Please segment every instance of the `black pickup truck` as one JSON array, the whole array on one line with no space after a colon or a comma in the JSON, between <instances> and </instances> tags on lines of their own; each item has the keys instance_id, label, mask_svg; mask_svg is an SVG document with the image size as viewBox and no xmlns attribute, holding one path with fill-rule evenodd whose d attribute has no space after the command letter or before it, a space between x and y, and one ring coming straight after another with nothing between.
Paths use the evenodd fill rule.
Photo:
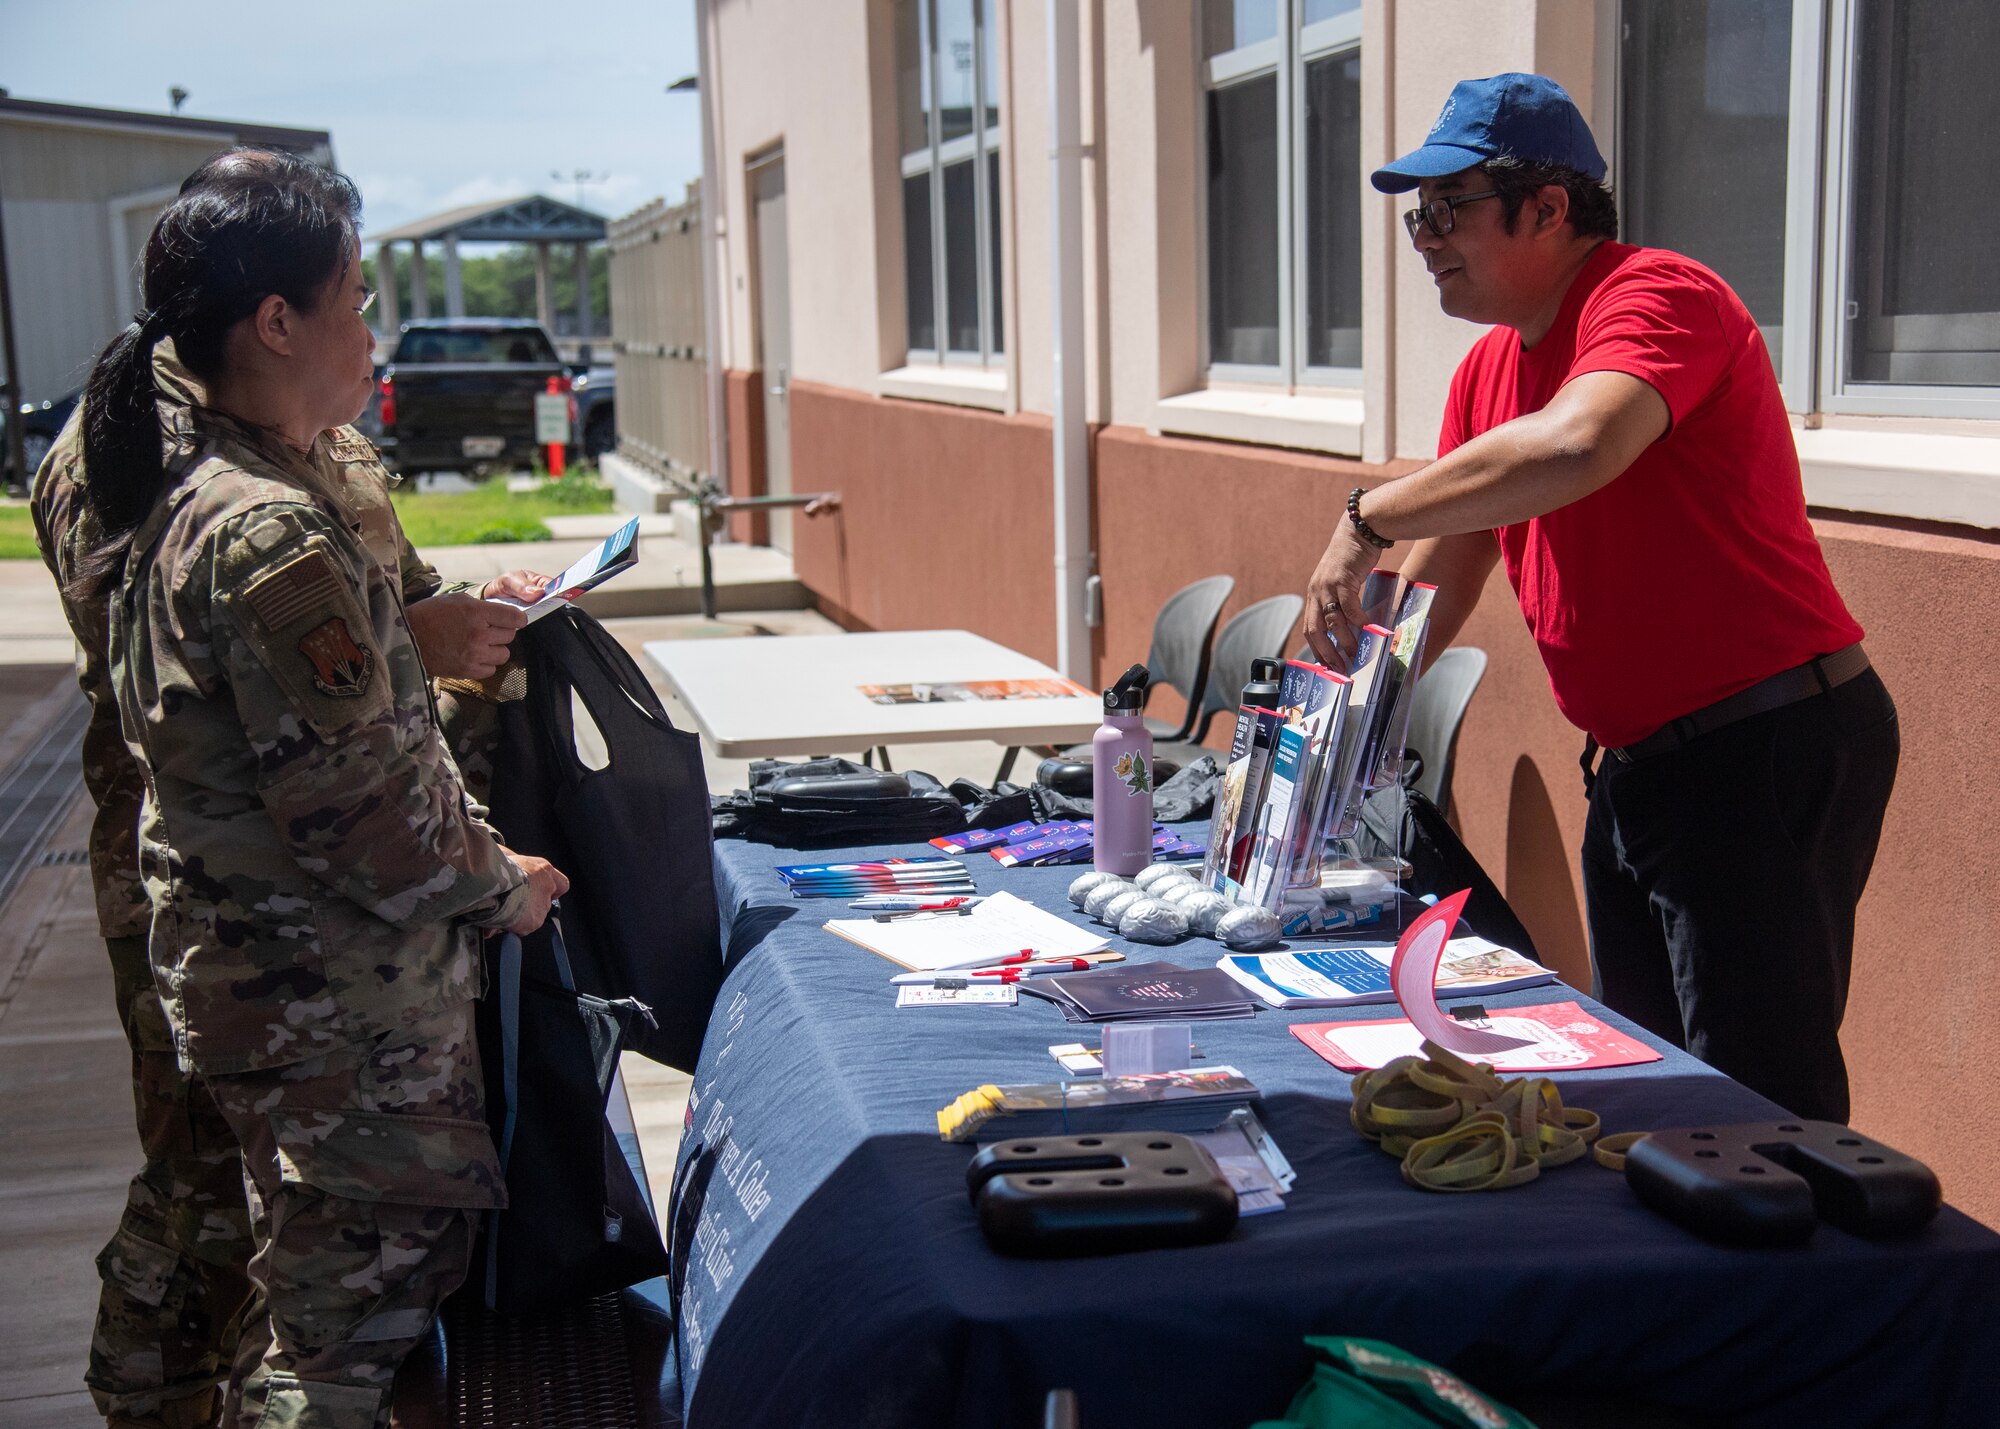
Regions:
<instances>
[{"instance_id":1,"label":"black pickup truck","mask_svg":"<svg viewBox=\"0 0 2000 1429\"><path fill-rule=\"evenodd\" d=\"M571 380L544 328L532 321L507 319L416 320L404 326L391 361L378 380L382 454L392 468L412 476L426 471L489 472L527 464L535 454L535 398L549 391L552 377L558 392L568 395Z\"/></svg>"}]
</instances>

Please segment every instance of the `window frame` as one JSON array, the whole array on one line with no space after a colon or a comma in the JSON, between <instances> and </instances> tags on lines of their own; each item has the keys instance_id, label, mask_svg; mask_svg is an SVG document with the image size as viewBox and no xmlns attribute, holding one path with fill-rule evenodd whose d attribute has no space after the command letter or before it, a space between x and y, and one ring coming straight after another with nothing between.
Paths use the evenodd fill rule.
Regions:
<instances>
[{"instance_id":1,"label":"window frame","mask_svg":"<svg viewBox=\"0 0 2000 1429\"><path fill-rule=\"evenodd\" d=\"M1855 119L1852 102L1858 65L1858 0L1793 0L1786 189L1783 202L1783 332L1774 363L1787 411L1809 421L1822 416L1900 417L1932 420L2000 418L2000 386L1985 387L1853 382L1845 378L1851 334L1845 315L1850 297L1855 238L1852 228ZM1626 85L1622 38L1627 17L1626 0L1606 0L1599 13L1610 22L1610 43L1600 54L1612 68L1611 101L1598 109L1608 128L1614 164L1622 163L1624 136L1618 118Z\"/></svg>"},{"instance_id":2,"label":"window frame","mask_svg":"<svg viewBox=\"0 0 2000 1429\"><path fill-rule=\"evenodd\" d=\"M918 31L931 100L926 116L926 148L902 152L901 113L897 112L898 210L907 234L908 218L902 200L904 181L925 175L929 183L931 291L936 348L910 347L907 311L903 328L906 366L956 366L986 369L1001 367L1006 359L1000 296L993 291L993 277L1004 256L995 249L1002 239L988 163L999 173L1006 115L1001 111L998 124L982 124L990 102L999 110L998 95L988 96L988 49L1003 28L997 15L1001 0L970 0L973 28L973 124L969 133L943 140L937 0L908 0L922 12ZM969 163L973 169L974 256L979 348L975 351L950 347L944 170L955 163ZM909 273L904 267L905 306L909 301Z\"/></svg>"},{"instance_id":3,"label":"window frame","mask_svg":"<svg viewBox=\"0 0 2000 1429\"><path fill-rule=\"evenodd\" d=\"M2000 385L1985 386L1855 382L1846 377L1853 332L1846 314L1851 300L1856 239L1853 222L1854 143L1857 120L1854 103L1860 62L1858 0L1794 0L1795 7L1825 10L1824 27L1829 40L1821 72L1825 88L1824 105L1816 111L1825 116L1826 142L1823 223L1829 237L1824 260L1833 266L1822 295L1819 409L1827 414L1989 419L2000 418Z\"/></svg>"},{"instance_id":4,"label":"window frame","mask_svg":"<svg viewBox=\"0 0 2000 1429\"><path fill-rule=\"evenodd\" d=\"M1307 245L1305 74L1306 66L1317 59L1361 49L1363 6L1312 24L1303 23L1304 0L1272 0L1278 11L1278 34L1212 57L1204 55L1203 7L1229 0L1206 0L1192 8L1199 91L1195 152L1202 157L1201 200L1197 205L1200 366L1209 383L1270 388L1358 391L1362 386L1363 367L1315 366L1307 362L1309 305L1304 260ZM1276 75L1278 206L1279 363L1269 365L1214 362L1211 344L1211 284L1208 186L1209 92L1272 75ZM1363 264L1359 249L1354 262Z\"/></svg>"}]
</instances>

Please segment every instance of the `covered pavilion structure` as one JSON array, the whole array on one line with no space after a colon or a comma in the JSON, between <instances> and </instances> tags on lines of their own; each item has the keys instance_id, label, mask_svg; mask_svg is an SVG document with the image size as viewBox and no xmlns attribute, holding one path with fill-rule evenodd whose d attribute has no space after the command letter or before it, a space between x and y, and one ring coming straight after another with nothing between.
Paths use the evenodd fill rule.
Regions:
<instances>
[{"instance_id":1,"label":"covered pavilion structure","mask_svg":"<svg viewBox=\"0 0 2000 1429\"><path fill-rule=\"evenodd\" d=\"M367 236L375 242L382 333L393 336L402 322L396 280L396 246L409 244L412 308L408 318L430 318L426 244L439 243L443 253L445 317L465 317L459 246L465 242L498 242L530 245L535 253L536 317L552 336L556 333L550 283L550 247L555 244L572 245L577 283L576 337L586 341L592 336L588 248L606 238L606 222L601 216L543 195L536 194L456 208Z\"/></svg>"}]
</instances>

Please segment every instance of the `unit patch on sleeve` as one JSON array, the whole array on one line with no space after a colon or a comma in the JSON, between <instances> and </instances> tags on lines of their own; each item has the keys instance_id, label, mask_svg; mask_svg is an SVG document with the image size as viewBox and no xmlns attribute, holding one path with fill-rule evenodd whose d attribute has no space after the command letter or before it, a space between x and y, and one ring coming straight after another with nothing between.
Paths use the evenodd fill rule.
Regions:
<instances>
[{"instance_id":1,"label":"unit patch on sleeve","mask_svg":"<svg viewBox=\"0 0 2000 1429\"><path fill-rule=\"evenodd\" d=\"M374 653L354 640L343 617L333 616L309 630L298 642L297 648L311 663L313 684L323 694L337 698L357 697L366 692L374 667Z\"/></svg>"}]
</instances>

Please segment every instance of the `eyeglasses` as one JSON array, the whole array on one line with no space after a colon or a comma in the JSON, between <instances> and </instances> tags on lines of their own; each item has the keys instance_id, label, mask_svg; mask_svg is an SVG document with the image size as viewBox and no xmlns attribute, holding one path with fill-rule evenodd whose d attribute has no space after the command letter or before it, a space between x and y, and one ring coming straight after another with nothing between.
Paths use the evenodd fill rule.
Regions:
<instances>
[{"instance_id":1,"label":"eyeglasses","mask_svg":"<svg viewBox=\"0 0 2000 1429\"><path fill-rule=\"evenodd\" d=\"M378 289L366 289L364 299L354 310L361 315L367 314L373 306L378 295Z\"/></svg>"},{"instance_id":2,"label":"eyeglasses","mask_svg":"<svg viewBox=\"0 0 2000 1429\"><path fill-rule=\"evenodd\" d=\"M1434 235L1441 238L1450 234L1455 228L1455 209L1464 204L1500 196L1498 191L1487 191L1479 193L1437 197L1420 206L1406 211L1401 217L1412 241L1417 238L1420 224L1427 226Z\"/></svg>"}]
</instances>

